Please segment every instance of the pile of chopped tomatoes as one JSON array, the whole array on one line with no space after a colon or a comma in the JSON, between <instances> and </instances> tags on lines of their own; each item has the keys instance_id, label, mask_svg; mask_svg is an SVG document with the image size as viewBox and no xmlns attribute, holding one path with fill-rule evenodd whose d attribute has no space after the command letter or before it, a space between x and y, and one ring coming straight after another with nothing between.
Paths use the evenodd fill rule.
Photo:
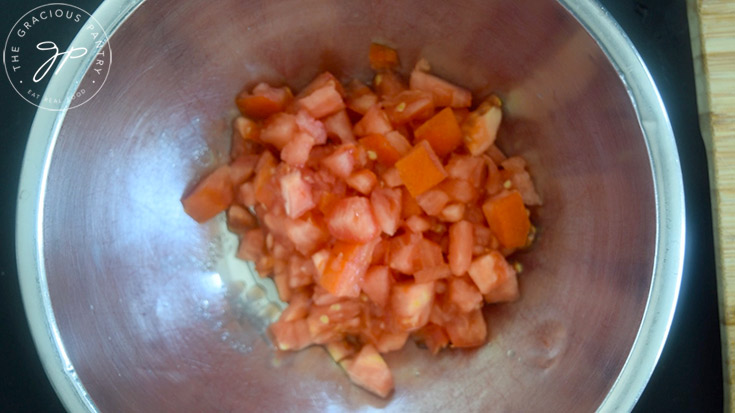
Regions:
<instances>
[{"instance_id":1,"label":"pile of chopped tomatoes","mask_svg":"<svg viewBox=\"0 0 735 413\"><path fill-rule=\"evenodd\" d=\"M369 54L371 67L377 72L370 87L355 79L345 85L328 72L318 76L295 97L289 87L275 87L262 83L237 95L236 104L242 114L233 121L232 161L209 174L182 200L186 213L201 223L226 210L229 229L241 236L237 257L254 262L259 275L272 278L287 308L269 329L279 350L295 350L322 344L356 384L384 398L394 389L392 374L380 354L401 349L411 337L435 354L446 347L476 347L486 343L487 327L482 310L484 304L514 301L519 297L517 277L521 265L511 265L506 257L531 243L534 232L527 207L541 204L522 157L506 157L494 143L502 117L501 100L493 95L472 109L472 93L431 74L427 61L419 60L406 83L397 70L399 63L396 50L373 43Z\"/></svg>"}]
</instances>

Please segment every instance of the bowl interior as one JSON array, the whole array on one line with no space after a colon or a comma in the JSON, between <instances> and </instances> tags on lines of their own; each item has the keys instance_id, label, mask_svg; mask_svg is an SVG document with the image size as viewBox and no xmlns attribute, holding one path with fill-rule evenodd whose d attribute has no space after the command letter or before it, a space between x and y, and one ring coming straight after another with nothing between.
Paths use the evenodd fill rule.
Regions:
<instances>
[{"instance_id":1,"label":"bowl interior","mask_svg":"<svg viewBox=\"0 0 735 413\"><path fill-rule=\"evenodd\" d=\"M208 3L169 0L143 3L110 38L115 57L106 84L92 101L67 113L52 155L42 212L43 256L53 310L66 351L90 397L102 411L333 411L380 408L392 411L591 411L601 403L621 371L639 327L649 292L656 242L656 209L649 157L633 105L616 71L586 30L558 2L537 0L360 2L331 0L223 1ZM219 219L199 226L184 213L179 198L198 178L227 160L234 96L243 86L262 81L285 83L297 89L324 69L344 78L370 79L366 54L373 39L397 47L406 73L420 55L430 60L434 72L483 96L495 91L505 100L506 116L498 143L507 153L525 156L545 204L533 214L540 232L535 247L517 257L523 264L520 302L487 309L490 343L475 351L444 351L437 357L410 344L403 351L385 356L396 378L396 394L383 401L353 386L321 348L276 356L262 331L279 309L272 299L273 287L256 279L246 264L233 259L236 241Z\"/></svg>"}]
</instances>

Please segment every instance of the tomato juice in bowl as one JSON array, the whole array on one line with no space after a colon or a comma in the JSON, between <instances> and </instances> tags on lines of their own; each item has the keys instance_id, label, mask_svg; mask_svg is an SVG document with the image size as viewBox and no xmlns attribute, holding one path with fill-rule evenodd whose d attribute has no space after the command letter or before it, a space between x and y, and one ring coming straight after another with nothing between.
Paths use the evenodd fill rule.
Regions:
<instances>
[{"instance_id":1,"label":"tomato juice in bowl","mask_svg":"<svg viewBox=\"0 0 735 413\"><path fill-rule=\"evenodd\" d=\"M47 371L69 409L129 410L283 410L293 405L307 411L383 408L399 411L444 409L475 410L490 406L512 410L628 409L648 379L666 335L678 292L683 243L683 208L679 165L668 121L655 88L632 47L611 20L592 3L537 1L531 6L510 1L474 2L465 4L314 2L225 2L203 8L193 2L105 3L96 13L108 28L117 57L105 85L91 103L58 115L39 111L33 128L20 188L33 196L19 200L19 267L28 314ZM350 385L322 350L308 350L294 357L276 358L262 334L277 306L272 285L248 284L237 294L231 284L234 245L221 220L201 227L185 215L179 201L190 181L228 157L232 91L261 81L286 82L298 90L322 70L346 77L367 78L364 52L372 41L390 42L410 61L424 55L438 74L482 96L494 91L503 96L507 116L498 137L517 136L502 149L526 157L544 197L536 246L525 255L520 302L487 313L491 344L475 352L456 352L436 358L416 349L387 357L395 372L397 396L384 402ZM49 87L68 87L73 81L59 79ZM95 173L79 173L80 165Z\"/></svg>"}]
</instances>

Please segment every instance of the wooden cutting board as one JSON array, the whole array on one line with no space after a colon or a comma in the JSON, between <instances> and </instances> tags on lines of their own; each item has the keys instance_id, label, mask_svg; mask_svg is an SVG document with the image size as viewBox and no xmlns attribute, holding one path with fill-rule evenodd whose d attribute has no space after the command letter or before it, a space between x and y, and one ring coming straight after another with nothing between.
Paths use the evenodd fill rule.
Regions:
<instances>
[{"instance_id":1,"label":"wooden cutting board","mask_svg":"<svg viewBox=\"0 0 735 413\"><path fill-rule=\"evenodd\" d=\"M716 267L718 280L719 306L723 350L725 397L725 411L731 411L735 406L735 0L687 0L696 78L701 129L708 157L715 242Z\"/></svg>"}]
</instances>

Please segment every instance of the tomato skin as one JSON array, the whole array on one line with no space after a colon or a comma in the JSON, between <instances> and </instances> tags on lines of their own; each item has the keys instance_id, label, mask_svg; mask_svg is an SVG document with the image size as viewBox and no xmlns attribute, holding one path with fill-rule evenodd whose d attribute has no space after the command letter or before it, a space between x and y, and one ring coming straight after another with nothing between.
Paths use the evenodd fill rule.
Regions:
<instances>
[{"instance_id":1,"label":"tomato skin","mask_svg":"<svg viewBox=\"0 0 735 413\"><path fill-rule=\"evenodd\" d=\"M231 177L230 167L226 165L220 167L207 176L195 186L193 190L181 201L185 212L195 220L200 223L206 222L229 207L234 198L233 185Z\"/></svg>"}]
</instances>

